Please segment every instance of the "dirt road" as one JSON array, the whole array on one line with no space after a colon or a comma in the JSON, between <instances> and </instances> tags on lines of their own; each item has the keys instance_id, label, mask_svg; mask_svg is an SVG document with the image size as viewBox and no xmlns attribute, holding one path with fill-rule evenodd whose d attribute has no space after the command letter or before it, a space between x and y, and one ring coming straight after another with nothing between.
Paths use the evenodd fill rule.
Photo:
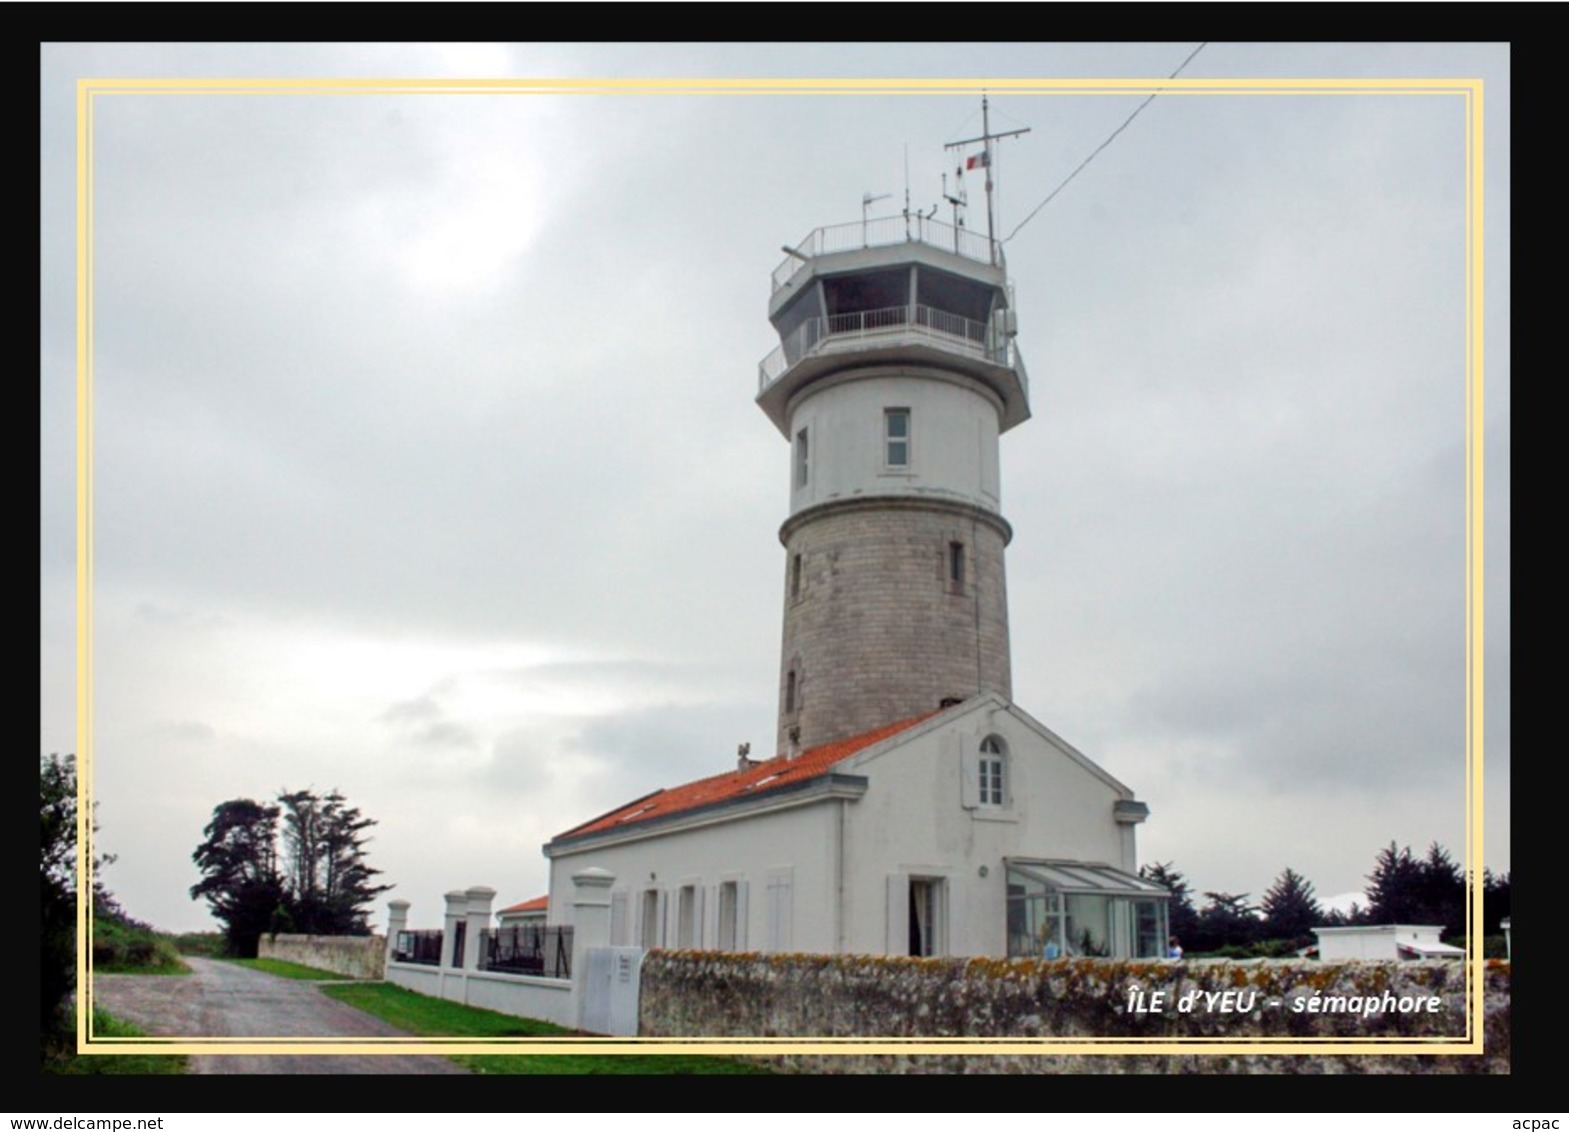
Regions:
<instances>
[{"instance_id":1,"label":"dirt road","mask_svg":"<svg viewBox=\"0 0 1569 1132\"><path fill-rule=\"evenodd\" d=\"M94 981L96 1005L154 1035L191 1038L216 1037L378 1037L406 1035L384 1022L325 996L313 983L280 978L231 963L186 957L194 973L182 976L97 975ZM269 1055L216 1053L191 1056L192 1074L462 1074L467 1072L440 1056L393 1053L382 1055Z\"/></svg>"}]
</instances>

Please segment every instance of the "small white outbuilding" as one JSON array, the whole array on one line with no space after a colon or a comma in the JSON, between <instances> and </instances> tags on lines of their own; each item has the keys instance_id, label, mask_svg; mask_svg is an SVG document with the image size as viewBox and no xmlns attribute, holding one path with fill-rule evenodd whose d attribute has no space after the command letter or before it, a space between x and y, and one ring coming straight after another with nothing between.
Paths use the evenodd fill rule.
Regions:
<instances>
[{"instance_id":1,"label":"small white outbuilding","mask_svg":"<svg viewBox=\"0 0 1569 1132\"><path fill-rule=\"evenodd\" d=\"M1440 942L1441 925L1391 925L1364 925L1344 927L1323 927L1313 929L1318 939L1318 955L1321 960L1464 958L1464 949Z\"/></svg>"}]
</instances>

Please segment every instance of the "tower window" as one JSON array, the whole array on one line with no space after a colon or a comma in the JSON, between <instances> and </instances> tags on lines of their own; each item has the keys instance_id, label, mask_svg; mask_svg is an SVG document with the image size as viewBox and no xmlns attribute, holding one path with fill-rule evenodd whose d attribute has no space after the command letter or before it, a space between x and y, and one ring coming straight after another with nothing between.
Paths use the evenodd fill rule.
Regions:
<instances>
[{"instance_id":1,"label":"tower window","mask_svg":"<svg viewBox=\"0 0 1569 1132\"><path fill-rule=\"evenodd\" d=\"M885 445L885 465L890 468L907 468L910 463L910 435L911 415L909 409L899 408L885 409L884 417Z\"/></svg>"},{"instance_id":2,"label":"tower window","mask_svg":"<svg viewBox=\"0 0 1569 1132\"><path fill-rule=\"evenodd\" d=\"M797 487L803 487L808 483L809 469L809 447L808 430L803 428L796 434L795 451L795 478Z\"/></svg>"},{"instance_id":3,"label":"tower window","mask_svg":"<svg viewBox=\"0 0 1569 1132\"><path fill-rule=\"evenodd\" d=\"M790 581L790 593L792 598L798 598L801 592L802 580L802 554L795 554L792 559Z\"/></svg>"},{"instance_id":4,"label":"tower window","mask_svg":"<svg viewBox=\"0 0 1569 1132\"><path fill-rule=\"evenodd\" d=\"M785 713L792 713L796 710L797 690L797 676L795 671L791 670L787 675L785 702Z\"/></svg>"},{"instance_id":5,"label":"tower window","mask_svg":"<svg viewBox=\"0 0 1569 1132\"><path fill-rule=\"evenodd\" d=\"M962 542L955 541L948 543L948 580L951 586L955 588L962 587L965 581L965 547Z\"/></svg>"}]
</instances>

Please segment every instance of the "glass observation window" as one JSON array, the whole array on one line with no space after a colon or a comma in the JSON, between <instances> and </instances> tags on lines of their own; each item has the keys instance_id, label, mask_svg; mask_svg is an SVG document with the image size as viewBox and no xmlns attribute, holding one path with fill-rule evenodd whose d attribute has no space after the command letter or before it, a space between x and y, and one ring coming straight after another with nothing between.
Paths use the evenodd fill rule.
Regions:
<instances>
[{"instance_id":1,"label":"glass observation window","mask_svg":"<svg viewBox=\"0 0 1569 1132\"><path fill-rule=\"evenodd\" d=\"M1164 955L1168 916L1167 901L1149 896L1147 883L1120 873L1105 866L1074 865L1073 873L1099 885L1100 891L1072 890L1050 880L1066 862L1055 862L1051 865L1009 864L1006 873L1006 910L1007 954L1011 957L1059 958L1068 957L1160 958Z\"/></svg>"}]
</instances>

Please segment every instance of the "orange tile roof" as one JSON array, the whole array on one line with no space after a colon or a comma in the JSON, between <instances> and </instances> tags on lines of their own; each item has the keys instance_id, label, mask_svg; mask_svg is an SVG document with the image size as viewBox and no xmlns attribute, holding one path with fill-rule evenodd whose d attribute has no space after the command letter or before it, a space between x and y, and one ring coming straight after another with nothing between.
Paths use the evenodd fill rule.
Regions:
<instances>
[{"instance_id":1,"label":"orange tile roof","mask_svg":"<svg viewBox=\"0 0 1569 1132\"><path fill-rule=\"evenodd\" d=\"M862 750L930 718L935 712L931 712L807 750L792 759L781 755L755 765L653 792L556 836L556 841L619 828L729 801L766 794L793 785L798 785L826 774L833 765Z\"/></svg>"},{"instance_id":2,"label":"orange tile roof","mask_svg":"<svg viewBox=\"0 0 1569 1132\"><path fill-rule=\"evenodd\" d=\"M497 914L507 914L546 910L548 906L548 894L546 894L500 910Z\"/></svg>"}]
</instances>

